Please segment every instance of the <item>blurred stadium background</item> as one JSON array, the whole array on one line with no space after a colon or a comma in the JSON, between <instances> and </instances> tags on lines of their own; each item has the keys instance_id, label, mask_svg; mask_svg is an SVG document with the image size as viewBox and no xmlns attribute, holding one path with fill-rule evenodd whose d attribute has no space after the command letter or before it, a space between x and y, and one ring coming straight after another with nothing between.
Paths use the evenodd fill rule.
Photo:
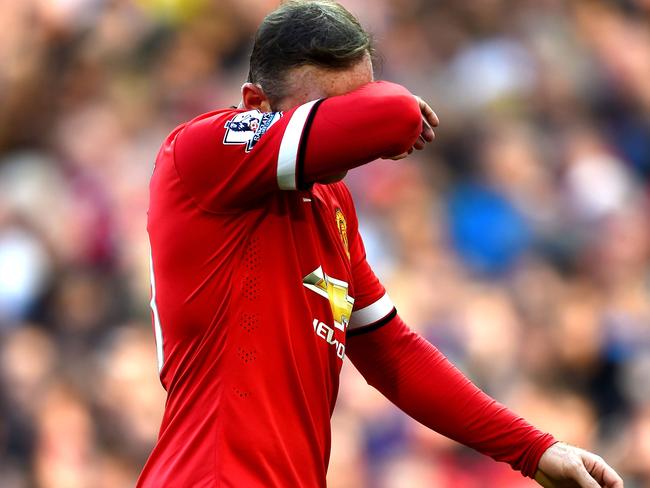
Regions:
<instances>
[{"instance_id":1,"label":"blurred stadium background","mask_svg":"<svg viewBox=\"0 0 650 488\"><path fill-rule=\"evenodd\" d=\"M438 346L484 389L557 437L603 454L622 474L630 488L650 486L650 235L648 205L650 173L650 1L514 0L343 0L377 37L378 77L400 82L432 102L442 121L434 147L403 162L380 162L352 172L347 180L356 199L369 256L407 322ZM0 483L3 488L117 488L133 486L157 433L165 397L158 381L149 313L148 246L145 230L148 180L159 144L174 126L204 111L237 103L253 33L264 15L279 2L265 0L1 0L0 7ZM344 367L340 397L333 421L333 450L329 479L330 488L529 487L534 483L411 422L368 386L349 363Z\"/></svg>"}]
</instances>

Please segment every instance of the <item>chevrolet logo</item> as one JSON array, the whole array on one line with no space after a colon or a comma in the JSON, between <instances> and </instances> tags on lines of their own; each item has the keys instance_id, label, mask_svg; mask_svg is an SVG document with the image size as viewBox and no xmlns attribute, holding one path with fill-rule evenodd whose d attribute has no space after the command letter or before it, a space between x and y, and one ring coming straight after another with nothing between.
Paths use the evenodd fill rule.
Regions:
<instances>
[{"instance_id":1,"label":"chevrolet logo","mask_svg":"<svg viewBox=\"0 0 650 488\"><path fill-rule=\"evenodd\" d=\"M344 331L348 325L353 308L354 303L354 299L348 295L348 283L330 277L324 273L320 265L318 268L303 278L303 283L305 287L315 292L329 301L334 319L334 324L337 329Z\"/></svg>"}]
</instances>

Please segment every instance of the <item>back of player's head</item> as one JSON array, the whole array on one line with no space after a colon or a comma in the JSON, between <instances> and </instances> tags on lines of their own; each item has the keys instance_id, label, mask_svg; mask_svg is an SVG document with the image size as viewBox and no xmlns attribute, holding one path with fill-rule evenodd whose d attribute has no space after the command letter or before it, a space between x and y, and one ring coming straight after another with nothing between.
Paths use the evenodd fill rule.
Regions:
<instances>
[{"instance_id":1,"label":"back of player's head","mask_svg":"<svg viewBox=\"0 0 650 488\"><path fill-rule=\"evenodd\" d=\"M372 39L356 18L342 6L334 1L324 0L313 1L290 1L286 2L266 17L256 33L254 45L250 60L249 82L260 84L270 101L277 101L285 96L286 74L290 69L305 65L311 65L334 69L346 69L361 61L368 54L372 54Z\"/></svg>"}]
</instances>

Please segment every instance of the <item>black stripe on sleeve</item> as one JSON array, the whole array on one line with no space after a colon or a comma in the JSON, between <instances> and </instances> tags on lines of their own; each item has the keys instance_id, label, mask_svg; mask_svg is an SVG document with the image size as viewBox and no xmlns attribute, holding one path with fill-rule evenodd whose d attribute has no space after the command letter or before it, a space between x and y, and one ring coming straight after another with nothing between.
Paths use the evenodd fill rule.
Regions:
<instances>
[{"instance_id":1,"label":"black stripe on sleeve","mask_svg":"<svg viewBox=\"0 0 650 488\"><path fill-rule=\"evenodd\" d=\"M345 337L352 337L371 332L376 330L380 328L388 323L397 315L397 311L395 307L393 307L392 311L387 315L383 318L369 325L353 329L348 329Z\"/></svg>"},{"instance_id":2,"label":"black stripe on sleeve","mask_svg":"<svg viewBox=\"0 0 650 488\"><path fill-rule=\"evenodd\" d=\"M304 184L304 160L306 152L307 141L315 115L320 105L326 99L319 99L313 106L306 120L302 133L296 163L296 188L299 190L307 190L311 185Z\"/></svg>"}]
</instances>

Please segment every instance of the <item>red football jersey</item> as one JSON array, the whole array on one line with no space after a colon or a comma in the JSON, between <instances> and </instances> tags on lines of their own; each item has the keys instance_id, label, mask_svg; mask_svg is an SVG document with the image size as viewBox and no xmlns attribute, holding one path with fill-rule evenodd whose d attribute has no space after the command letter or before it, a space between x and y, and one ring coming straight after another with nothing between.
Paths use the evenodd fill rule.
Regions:
<instances>
[{"instance_id":1,"label":"red football jersey","mask_svg":"<svg viewBox=\"0 0 650 488\"><path fill-rule=\"evenodd\" d=\"M284 113L226 110L205 114L174 130L161 148L152 178L148 225L152 254L152 308L161 381L168 394L159 439L139 479L138 487L324 487L330 448L330 418L336 398L348 331L383 322L395 313L392 303L367 263L350 194L344 184L309 184L383 156L396 155L410 148L422 130L418 104L407 90L390 82L371 83L350 94L307 103Z\"/></svg>"}]
</instances>

